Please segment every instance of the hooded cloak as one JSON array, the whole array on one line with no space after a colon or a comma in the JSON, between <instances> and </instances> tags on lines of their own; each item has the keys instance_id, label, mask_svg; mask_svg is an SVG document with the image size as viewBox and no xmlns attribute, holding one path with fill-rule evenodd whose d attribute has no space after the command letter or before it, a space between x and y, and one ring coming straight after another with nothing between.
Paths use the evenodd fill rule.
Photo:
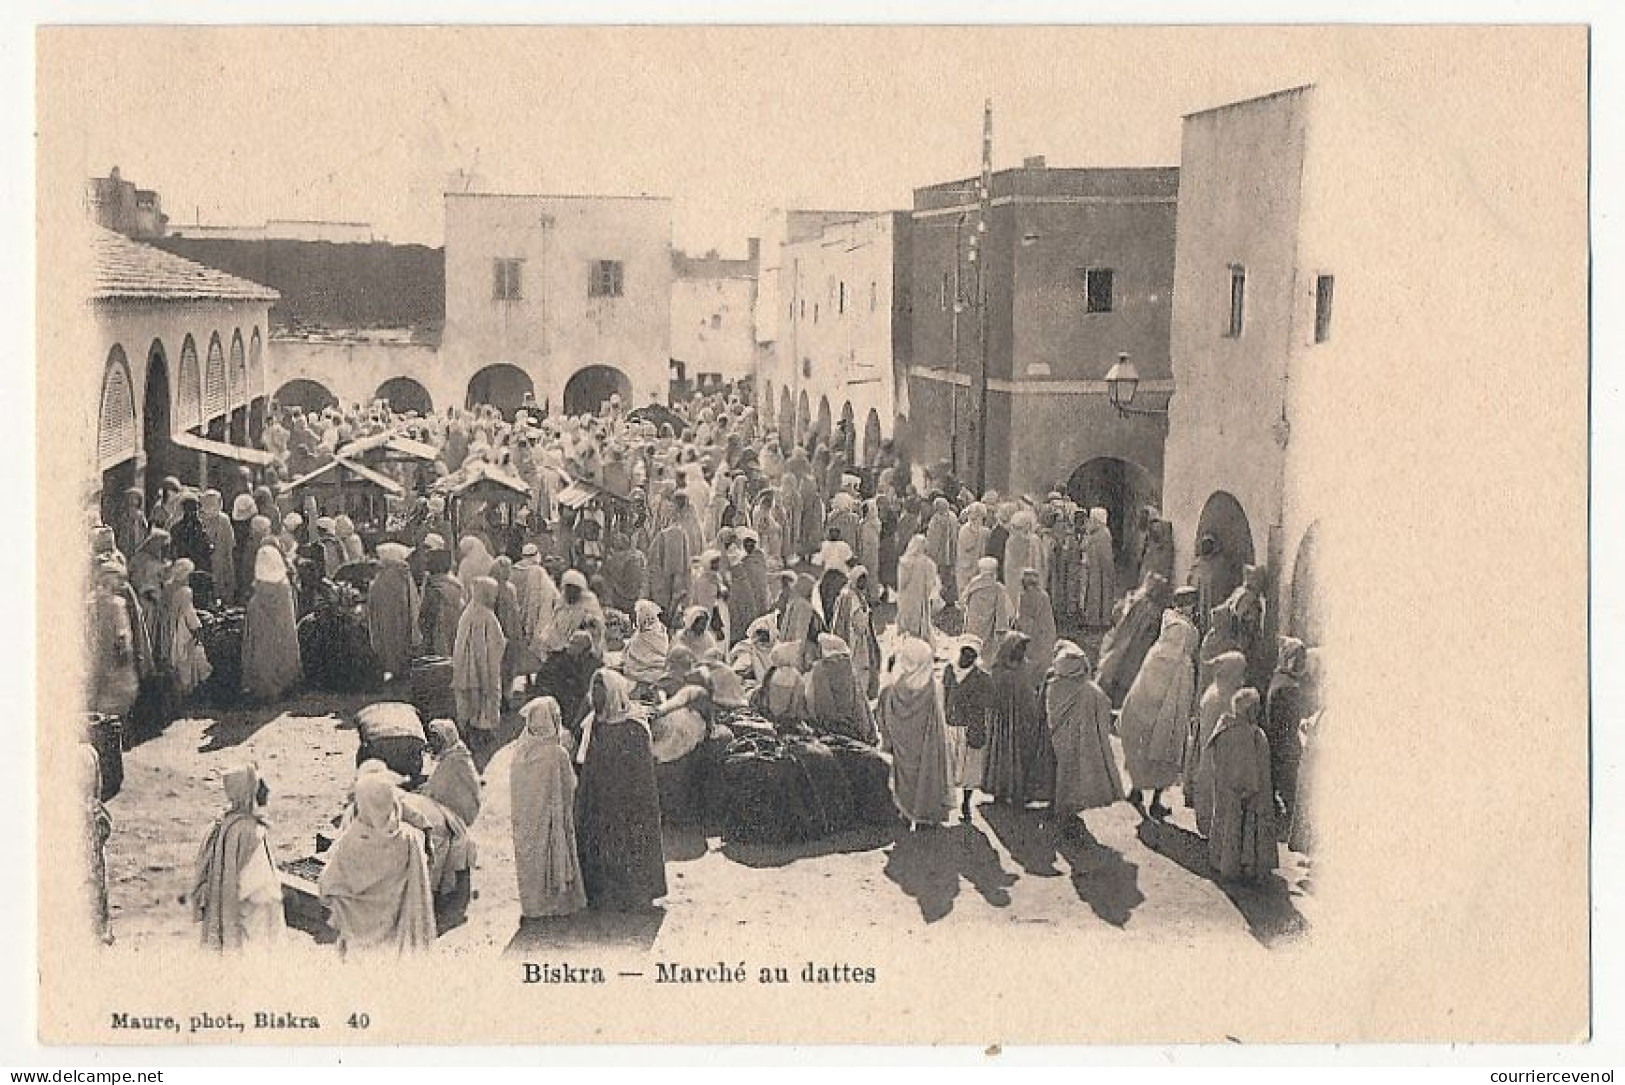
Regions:
<instances>
[{"instance_id":1,"label":"hooded cloak","mask_svg":"<svg viewBox=\"0 0 1625 1085\"><path fill-rule=\"evenodd\" d=\"M568 915L586 908L587 901L579 859L574 812L577 779L570 754L561 743L561 717L558 703L551 697L533 699L520 710L526 726L514 743L510 771L512 837L522 916L526 918Z\"/></svg>"}]
</instances>

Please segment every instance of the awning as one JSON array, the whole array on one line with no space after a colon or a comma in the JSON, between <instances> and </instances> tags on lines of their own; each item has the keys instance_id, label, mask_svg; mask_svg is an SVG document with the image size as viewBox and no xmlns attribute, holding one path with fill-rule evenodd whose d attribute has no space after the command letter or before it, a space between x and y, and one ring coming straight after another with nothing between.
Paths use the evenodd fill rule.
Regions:
<instances>
[{"instance_id":1,"label":"awning","mask_svg":"<svg viewBox=\"0 0 1625 1085\"><path fill-rule=\"evenodd\" d=\"M382 449L387 452L431 463L439 457L439 451L433 446L398 433L381 433L351 441L338 450L338 454L352 459L366 453Z\"/></svg>"},{"instance_id":2,"label":"awning","mask_svg":"<svg viewBox=\"0 0 1625 1085\"><path fill-rule=\"evenodd\" d=\"M187 431L181 431L170 435L173 443L184 448L259 467L269 466L277 461L275 455L265 450L236 445L203 437Z\"/></svg>"},{"instance_id":3,"label":"awning","mask_svg":"<svg viewBox=\"0 0 1625 1085\"><path fill-rule=\"evenodd\" d=\"M622 504L629 503L629 498L587 481L580 481L571 483L558 492L556 500L565 507L574 510L578 510L599 499L605 499Z\"/></svg>"},{"instance_id":4,"label":"awning","mask_svg":"<svg viewBox=\"0 0 1625 1085\"><path fill-rule=\"evenodd\" d=\"M523 500L530 496L530 487L518 475L483 461L472 461L458 471L435 482L432 490L457 498L472 495L487 497L515 497Z\"/></svg>"},{"instance_id":5,"label":"awning","mask_svg":"<svg viewBox=\"0 0 1625 1085\"><path fill-rule=\"evenodd\" d=\"M342 457L338 457L305 475L281 486L282 492L291 492L311 484L343 486L345 472L364 482L377 486L392 496L403 497L407 491L401 484L357 462Z\"/></svg>"}]
</instances>

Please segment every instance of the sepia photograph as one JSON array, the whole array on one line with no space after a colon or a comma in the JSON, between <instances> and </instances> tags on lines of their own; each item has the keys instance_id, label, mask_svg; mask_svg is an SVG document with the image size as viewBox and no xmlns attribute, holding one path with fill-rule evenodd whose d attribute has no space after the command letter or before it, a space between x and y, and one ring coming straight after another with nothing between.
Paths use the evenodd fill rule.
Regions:
<instances>
[{"instance_id":1,"label":"sepia photograph","mask_svg":"<svg viewBox=\"0 0 1625 1085\"><path fill-rule=\"evenodd\" d=\"M1588 37L1585 27L512 27L47 26L37 29L39 1039L74 1044L1583 1042L1589 1034L1588 393Z\"/></svg>"}]
</instances>

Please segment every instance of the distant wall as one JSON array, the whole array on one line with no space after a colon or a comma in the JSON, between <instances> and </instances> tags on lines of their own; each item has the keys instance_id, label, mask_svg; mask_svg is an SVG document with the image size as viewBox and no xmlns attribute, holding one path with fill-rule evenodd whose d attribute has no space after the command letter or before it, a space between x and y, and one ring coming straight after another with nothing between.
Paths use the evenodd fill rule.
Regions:
<instances>
[{"instance_id":1,"label":"distant wall","mask_svg":"<svg viewBox=\"0 0 1625 1085\"><path fill-rule=\"evenodd\" d=\"M246 240L168 237L150 242L164 250L277 289L282 297L271 309L272 326L339 328L362 327L440 327L445 313L445 250L412 244L319 242L282 240Z\"/></svg>"}]
</instances>

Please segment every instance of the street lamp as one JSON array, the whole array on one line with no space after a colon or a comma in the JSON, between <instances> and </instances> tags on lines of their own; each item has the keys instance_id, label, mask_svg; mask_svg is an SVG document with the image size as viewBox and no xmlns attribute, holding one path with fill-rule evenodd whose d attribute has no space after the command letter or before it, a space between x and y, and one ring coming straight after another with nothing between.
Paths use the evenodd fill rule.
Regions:
<instances>
[{"instance_id":1,"label":"street lamp","mask_svg":"<svg viewBox=\"0 0 1625 1085\"><path fill-rule=\"evenodd\" d=\"M1120 416L1127 417L1131 415L1160 416L1169 414L1168 407L1136 407L1132 405L1137 392L1140 377L1127 352L1119 352L1117 361L1108 371L1105 378L1109 400Z\"/></svg>"}]
</instances>

